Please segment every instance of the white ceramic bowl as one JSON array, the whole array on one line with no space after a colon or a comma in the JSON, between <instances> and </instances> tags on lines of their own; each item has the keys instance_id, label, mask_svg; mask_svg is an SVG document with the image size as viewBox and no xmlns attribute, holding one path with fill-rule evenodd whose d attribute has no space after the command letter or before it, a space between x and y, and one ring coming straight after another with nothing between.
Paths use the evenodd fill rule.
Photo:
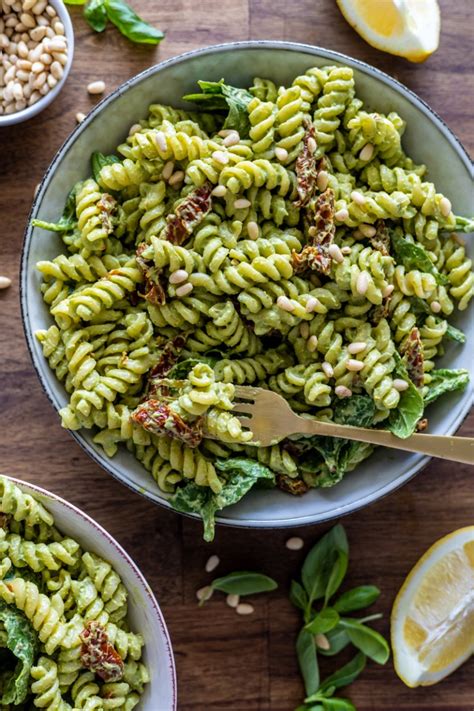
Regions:
<instances>
[{"instance_id":1,"label":"white ceramic bowl","mask_svg":"<svg viewBox=\"0 0 474 711\"><path fill-rule=\"evenodd\" d=\"M84 549L95 553L107 560L120 576L129 593L129 616L132 630L143 635L145 641L144 652L144 662L149 669L151 680L145 689L139 709L141 711L177 711L177 686L174 659L170 640L165 622L157 602L150 587L134 562L112 536L91 518L67 501L42 488L11 477L7 477L24 491L32 495L41 502L54 517L57 528L64 534L78 541Z\"/></svg>"},{"instance_id":2,"label":"white ceramic bowl","mask_svg":"<svg viewBox=\"0 0 474 711\"><path fill-rule=\"evenodd\" d=\"M278 83L287 83L313 65L343 63L354 69L358 94L370 110L398 111L407 122L404 144L409 154L418 162L426 163L439 190L450 196L456 213L469 215L473 213L471 163L461 144L437 115L418 97L396 81L369 65L334 52L314 47L282 42L258 42L254 41L211 47L171 59L151 68L124 84L102 101L74 131L55 157L45 176L33 206L31 216L51 221L60 216L69 187L89 175L89 156L94 149L109 153L125 138L129 126L145 115L151 101L183 106L181 95L195 90L197 79L218 80L223 76L231 85L248 86L254 76L269 76ZM381 449L334 488L310 491L303 497L295 498L278 490L253 491L238 504L225 510L217 520L233 525L255 527L283 527L321 522L353 511L374 501L408 481L429 459L424 456ZM56 409L66 405L66 393L46 362L34 334L36 329L47 328L52 322L40 296L41 279L34 266L39 259L53 259L60 249L59 237L27 226L22 263L21 286L21 302L26 334L33 361L43 386ZM110 460L92 440L91 432L71 433L94 460L122 482L156 502L169 506L166 498L149 475L130 453L123 451ZM463 392L447 395L429 408L430 432L440 434L453 434L468 412L472 402L472 387ZM471 356L474 339L474 324L469 310L456 316L454 322L466 332L468 340L464 347L448 342L446 354L439 364L457 368L468 368L474 376L474 361Z\"/></svg>"},{"instance_id":3,"label":"white ceramic bowl","mask_svg":"<svg viewBox=\"0 0 474 711\"><path fill-rule=\"evenodd\" d=\"M48 2L56 11L60 20L64 26L68 47L67 58L67 62L64 68L63 75L54 88L41 98L34 104L20 111L10 114L4 115L0 115L0 129L7 126L26 121L38 114L54 101L62 89L68 77L72 64L74 52L74 34L72 22L68 11L62 0L48 0Z\"/></svg>"}]
</instances>

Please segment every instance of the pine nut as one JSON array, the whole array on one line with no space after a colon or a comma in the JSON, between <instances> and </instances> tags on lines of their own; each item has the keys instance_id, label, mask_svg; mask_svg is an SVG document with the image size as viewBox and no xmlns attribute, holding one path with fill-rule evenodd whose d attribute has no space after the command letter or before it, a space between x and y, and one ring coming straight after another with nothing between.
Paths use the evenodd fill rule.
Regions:
<instances>
[{"instance_id":1,"label":"pine nut","mask_svg":"<svg viewBox=\"0 0 474 711\"><path fill-rule=\"evenodd\" d=\"M188 279L189 275L187 271L183 269L179 269L170 274L169 279L170 284L179 284L184 282Z\"/></svg>"},{"instance_id":2,"label":"pine nut","mask_svg":"<svg viewBox=\"0 0 474 711\"><path fill-rule=\"evenodd\" d=\"M39 61L32 63L31 71L35 74L40 74L45 68L43 64Z\"/></svg>"},{"instance_id":3,"label":"pine nut","mask_svg":"<svg viewBox=\"0 0 474 711\"><path fill-rule=\"evenodd\" d=\"M363 369L365 364L363 363L365 362L355 359L348 359L345 363L346 369L352 372L357 372Z\"/></svg>"},{"instance_id":4,"label":"pine nut","mask_svg":"<svg viewBox=\"0 0 474 711\"><path fill-rule=\"evenodd\" d=\"M105 82L101 80L97 81L95 81L88 84L87 86L87 90L89 94L94 95L98 95L104 93L105 89Z\"/></svg>"},{"instance_id":5,"label":"pine nut","mask_svg":"<svg viewBox=\"0 0 474 711\"><path fill-rule=\"evenodd\" d=\"M236 610L237 614L242 615L249 615L253 613L254 612L254 608L251 604L247 603L239 603L236 608Z\"/></svg>"},{"instance_id":6,"label":"pine nut","mask_svg":"<svg viewBox=\"0 0 474 711\"><path fill-rule=\"evenodd\" d=\"M329 378L333 377L334 373L334 372L333 368L331 364L325 361L326 362L323 362L321 367L327 378Z\"/></svg>"},{"instance_id":7,"label":"pine nut","mask_svg":"<svg viewBox=\"0 0 474 711\"><path fill-rule=\"evenodd\" d=\"M7 288L11 286L11 279L5 276L0 276L0 290L6 289Z\"/></svg>"},{"instance_id":8,"label":"pine nut","mask_svg":"<svg viewBox=\"0 0 474 711\"><path fill-rule=\"evenodd\" d=\"M375 236L376 232L376 228L372 225L367 224L363 223L364 224L359 225L358 229L359 229L363 236L367 237L371 237Z\"/></svg>"},{"instance_id":9,"label":"pine nut","mask_svg":"<svg viewBox=\"0 0 474 711\"><path fill-rule=\"evenodd\" d=\"M212 555L207 561L205 567L205 571L209 573L214 571L218 566L220 562L220 558L216 555Z\"/></svg>"},{"instance_id":10,"label":"pine nut","mask_svg":"<svg viewBox=\"0 0 474 711\"><path fill-rule=\"evenodd\" d=\"M81 112L77 112L75 117L77 122L77 123L81 123L86 117L87 116L83 113Z\"/></svg>"},{"instance_id":11,"label":"pine nut","mask_svg":"<svg viewBox=\"0 0 474 711\"><path fill-rule=\"evenodd\" d=\"M46 35L46 27L42 26L38 26L30 30L30 35L31 39L35 42L40 42Z\"/></svg>"},{"instance_id":12,"label":"pine nut","mask_svg":"<svg viewBox=\"0 0 474 711\"><path fill-rule=\"evenodd\" d=\"M212 190L211 194L216 197L223 197L225 196L227 192L227 188L223 185L218 185Z\"/></svg>"},{"instance_id":13,"label":"pine nut","mask_svg":"<svg viewBox=\"0 0 474 711\"><path fill-rule=\"evenodd\" d=\"M347 349L350 354L357 354L363 352L367 347L367 343L363 342L353 342L349 344Z\"/></svg>"},{"instance_id":14,"label":"pine nut","mask_svg":"<svg viewBox=\"0 0 474 711\"><path fill-rule=\"evenodd\" d=\"M292 537L287 540L285 544L287 549L289 550L296 551L301 550L304 546L304 542L302 538L300 537Z\"/></svg>"},{"instance_id":15,"label":"pine nut","mask_svg":"<svg viewBox=\"0 0 474 711\"><path fill-rule=\"evenodd\" d=\"M357 292L361 295L365 295L368 289L369 285L369 273L363 270L358 274L356 282L356 288Z\"/></svg>"},{"instance_id":16,"label":"pine nut","mask_svg":"<svg viewBox=\"0 0 474 711\"><path fill-rule=\"evenodd\" d=\"M368 143L362 149L359 155L360 160L364 161L368 161L373 157L374 151L374 147L372 144Z\"/></svg>"},{"instance_id":17,"label":"pine nut","mask_svg":"<svg viewBox=\"0 0 474 711\"><path fill-rule=\"evenodd\" d=\"M382 294L382 295L384 298L388 298L393 292L395 288L394 285L390 284L389 284L383 289Z\"/></svg>"},{"instance_id":18,"label":"pine nut","mask_svg":"<svg viewBox=\"0 0 474 711\"><path fill-rule=\"evenodd\" d=\"M60 80L63 75L64 70L63 69L62 65L56 60L51 63L50 71L52 75L56 80Z\"/></svg>"},{"instance_id":19,"label":"pine nut","mask_svg":"<svg viewBox=\"0 0 474 711\"><path fill-rule=\"evenodd\" d=\"M315 297L310 295L306 302L305 306L305 310L307 313L311 313L317 308L322 306L321 302Z\"/></svg>"},{"instance_id":20,"label":"pine nut","mask_svg":"<svg viewBox=\"0 0 474 711\"><path fill-rule=\"evenodd\" d=\"M286 161L288 159L288 155L289 155L287 150L281 147L277 147L276 149L275 147L275 155L278 160L282 162Z\"/></svg>"},{"instance_id":21,"label":"pine nut","mask_svg":"<svg viewBox=\"0 0 474 711\"><path fill-rule=\"evenodd\" d=\"M441 305L438 301L434 300L436 301L432 301L430 305L431 311L434 313L439 313L441 310Z\"/></svg>"},{"instance_id":22,"label":"pine nut","mask_svg":"<svg viewBox=\"0 0 474 711\"><path fill-rule=\"evenodd\" d=\"M20 16L20 21L23 26L30 29L34 28L36 24L34 17L28 13L22 13Z\"/></svg>"},{"instance_id":23,"label":"pine nut","mask_svg":"<svg viewBox=\"0 0 474 711\"><path fill-rule=\"evenodd\" d=\"M356 190L352 191L351 196L352 201L359 205L365 205L366 201L366 199L362 193Z\"/></svg>"},{"instance_id":24,"label":"pine nut","mask_svg":"<svg viewBox=\"0 0 474 711\"><path fill-rule=\"evenodd\" d=\"M342 222L348 219L349 215L348 209L342 208L335 213L334 216L336 220Z\"/></svg>"},{"instance_id":25,"label":"pine nut","mask_svg":"<svg viewBox=\"0 0 474 711\"><path fill-rule=\"evenodd\" d=\"M284 310L291 313L291 312L295 310L295 304L287 297L283 295L277 298L277 306L283 310Z\"/></svg>"},{"instance_id":26,"label":"pine nut","mask_svg":"<svg viewBox=\"0 0 474 711\"><path fill-rule=\"evenodd\" d=\"M443 197L440 201L439 205L442 216L447 217L450 215L452 207L451 203L449 199L445 197Z\"/></svg>"},{"instance_id":27,"label":"pine nut","mask_svg":"<svg viewBox=\"0 0 474 711\"><path fill-rule=\"evenodd\" d=\"M321 633L317 633L315 637L315 641L318 648L324 650L329 650L330 648L330 643L328 639L325 634Z\"/></svg>"},{"instance_id":28,"label":"pine nut","mask_svg":"<svg viewBox=\"0 0 474 711\"><path fill-rule=\"evenodd\" d=\"M240 141L240 136L238 132L236 131L232 131L223 139L223 144L225 147L229 147L238 144Z\"/></svg>"},{"instance_id":29,"label":"pine nut","mask_svg":"<svg viewBox=\"0 0 474 711\"><path fill-rule=\"evenodd\" d=\"M257 223L253 221L251 221L247 223L247 229L248 235L250 239L255 240L259 237L259 227Z\"/></svg>"},{"instance_id":30,"label":"pine nut","mask_svg":"<svg viewBox=\"0 0 474 711\"><path fill-rule=\"evenodd\" d=\"M341 386L336 386L335 391L336 396L340 398L344 398L352 396L352 391L348 388L344 386L340 385Z\"/></svg>"},{"instance_id":31,"label":"pine nut","mask_svg":"<svg viewBox=\"0 0 474 711\"><path fill-rule=\"evenodd\" d=\"M222 151L217 150L212 153L212 158L218 163L222 165L226 165L229 161L229 157L227 153L223 151Z\"/></svg>"},{"instance_id":32,"label":"pine nut","mask_svg":"<svg viewBox=\"0 0 474 711\"><path fill-rule=\"evenodd\" d=\"M184 171L180 170L178 170L171 175L168 181L169 185L173 186L177 185L183 181L185 177L185 175Z\"/></svg>"},{"instance_id":33,"label":"pine nut","mask_svg":"<svg viewBox=\"0 0 474 711\"><path fill-rule=\"evenodd\" d=\"M163 168L161 176L163 180L168 180L172 174L174 170L174 163L173 161L170 161L166 162Z\"/></svg>"},{"instance_id":34,"label":"pine nut","mask_svg":"<svg viewBox=\"0 0 474 711\"><path fill-rule=\"evenodd\" d=\"M165 134L161 131L157 131L154 136L154 139L157 146L160 151L165 152L168 150L168 146Z\"/></svg>"},{"instance_id":35,"label":"pine nut","mask_svg":"<svg viewBox=\"0 0 474 711\"><path fill-rule=\"evenodd\" d=\"M338 245L334 243L333 243L329 246L328 251L329 255L336 261L340 263L344 261L344 257Z\"/></svg>"},{"instance_id":36,"label":"pine nut","mask_svg":"<svg viewBox=\"0 0 474 711\"><path fill-rule=\"evenodd\" d=\"M208 585L201 588L196 591L196 596L199 601L205 601L209 600L212 596L213 592L213 588L212 587Z\"/></svg>"},{"instance_id":37,"label":"pine nut","mask_svg":"<svg viewBox=\"0 0 474 711\"><path fill-rule=\"evenodd\" d=\"M307 349L309 352L313 352L317 350L318 340L316 335L311 335L307 342Z\"/></svg>"},{"instance_id":38,"label":"pine nut","mask_svg":"<svg viewBox=\"0 0 474 711\"><path fill-rule=\"evenodd\" d=\"M311 136L310 136L307 141L307 146L309 153L313 154L315 153L317 149L317 145L315 139Z\"/></svg>"},{"instance_id":39,"label":"pine nut","mask_svg":"<svg viewBox=\"0 0 474 711\"><path fill-rule=\"evenodd\" d=\"M176 289L176 295L180 298L185 296L192 292L193 288L193 286L191 283L187 282L181 286Z\"/></svg>"},{"instance_id":40,"label":"pine nut","mask_svg":"<svg viewBox=\"0 0 474 711\"><path fill-rule=\"evenodd\" d=\"M327 172L323 170L322 170L318 173L317 180L317 186L320 191L323 192L325 191L328 185L329 180L329 176Z\"/></svg>"},{"instance_id":41,"label":"pine nut","mask_svg":"<svg viewBox=\"0 0 474 711\"><path fill-rule=\"evenodd\" d=\"M351 253L352 249L350 246L345 246L341 248L341 253L344 255L348 255Z\"/></svg>"},{"instance_id":42,"label":"pine nut","mask_svg":"<svg viewBox=\"0 0 474 711\"><path fill-rule=\"evenodd\" d=\"M248 199L242 198L239 199L237 199L234 203L234 208L237 209L245 209L251 207L251 203Z\"/></svg>"},{"instance_id":43,"label":"pine nut","mask_svg":"<svg viewBox=\"0 0 474 711\"><path fill-rule=\"evenodd\" d=\"M130 128L128 134L130 136L132 136L141 131L142 126L138 123L134 123Z\"/></svg>"},{"instance_id":44,"label":"pine nut","mask_svg":"<svg viewBox=\"0 0 474 711\"><path fill-rule=\"evenodd\" d=\"M394 379L393 382L393 386L397 391L402 392L408 389L409 385L409 383L403 379Z\"/></svg>"},{"instance_id":45,"label":"pine nut","mask_svg":"<svg viewBox=\"0 0 474 711\"><path fill-rule=\"evenodd\" d=\"M307 339L309 336L310 330L309 332L309 327L308 323L304 322L300 324L299 332L300 331L301 338Z\"/></svg>"},{"instance_id":46,"label":"pine nut","mask_svg":"<svg viewBox=\"0 0 474 711\"><path fill-rule=\"evenodd\" d=\"M240 600L240 596L236 594L228 594L226 598L226 604L230 607L235 609L238 605Z\"/></svg>"}]
</instances>

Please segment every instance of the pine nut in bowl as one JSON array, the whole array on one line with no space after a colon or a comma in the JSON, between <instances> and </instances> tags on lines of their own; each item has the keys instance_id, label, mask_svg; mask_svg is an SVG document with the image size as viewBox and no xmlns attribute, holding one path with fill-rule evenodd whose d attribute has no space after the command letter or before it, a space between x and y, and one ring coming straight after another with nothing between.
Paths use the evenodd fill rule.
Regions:
<instances>
[{"instance_id":1,"label":"pine nut in bowl","mask_svg":"<svg viewBox=\"0 0 474 711\"><path fill-rule=\"evenodd\" d=\"M68 12L62 0L0 0L0 128L29 120L53 102L66 82L72 64L74 49L74 36L72 23Z\"/></svg>"},{"instance_id":2,"label":"pine nut in bowl","mask_svg":"<svg viewBox=\"0 0 474 711\"><path fill-rule=\"evenodd\" d=\"M426 457L380 449L366 459L350 456L356 470L342 477L317 455L311 460L293 440L282 447L252 448L227 411L225 424L205 412L236 385L264 383L276 392L285 390L294 407L312 416L314 407L348 413L360 397L371 399L372 424L413 395L416 405L414 426L425 405L396 359L411 330L420 328L434 371L457 368L458 385L464 385L474 366L470 353L474 329L468 302L474 288L468 256L473 242L462 245L449 234L471 225L472 200L471 163L462 146L436 114L406 88L367 64L325 49L282 42L246 42L208 48L170 59L134 78L107 97L81 122L53 161L35 201L26 235L22 266L22 310L27 340L37 372L63 423L94 460L122 482L155 501L191 514L206 503L207 539L213 538L214 511L245 493L243 486L230 495L232 476L250 488L257 474L267 481L218 514L218 522L251 527L287 527L329 520L371 503L410 479L427 461ZM311 87L324 106L320 81L341 70L348 102L369 135L335 150L352 130L341 127L337 145L323 135L315 142L303 114L297 134L271 122L287 114L277 86L311 108ZM302 151L306 162L319 162L318 143L329 146L330 164L312 171L316 201L335 231L326 256L328 273L299 269L300 243L311 247L322 228L301 219L296 162ZM238 131L207 113L196 115L182 97L196 91L196 81L218 83L222 76L229 87L244 92L249 121ZM446 394L427 409L430 434L453 434L472 405L470 386ZM184 426L205 414L205 428L182 429L189 442L166 436L161 426L180 422L164 415L179 412L163 382L162 363L173 370L173 384L185 376ZM382 120L406 165L396 173L384 162L376 126ZM412 229L409 251L421 254L429 271L421 277L398 256L402 228ZM435 254L440 225L451 225L442 244L447 244L439 275L417 236L427 233ZM69 201L64 238L47 230L63 213L68 189L80 182ZM79 217L91 202L97 206L96 221L85 231ZM415 183L426 196L428 219L411 199ZM81 257L81 240L112 251ZM158 354L153 351L161 334L172 342ZM444 356L435 359L437 337L443 339ZM194 411L185 397L196 387ZM381 363L370 382L365 369ZM274 100L257 99L262 87ZM257 147L271 158L254 159ZM198 389L211 387L211 399ZM335 124L320 120L327 132ZM442 337L449 326L453 341ZM378 408L371 394L377 385ZM183 491L196 496L185 502Z\"/></svg>"}]
</instances>

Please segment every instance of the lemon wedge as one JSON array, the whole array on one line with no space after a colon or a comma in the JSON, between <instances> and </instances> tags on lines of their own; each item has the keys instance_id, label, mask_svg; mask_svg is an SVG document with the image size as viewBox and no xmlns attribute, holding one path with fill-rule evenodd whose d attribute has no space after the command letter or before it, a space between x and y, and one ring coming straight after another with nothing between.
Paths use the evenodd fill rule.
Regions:
<instances>
[{"instance_id":1,"label":"lemon wedge","mask_svg":"<svg viewBox=\"0 0 474 711\"><path fill-rule=\"evenodd\" d=\"M474 525L458 530L437 541L422 557L409 574L397 596L393 607L391 619L391 638L395 669L398 675L407 686L411 687L432 685L444 678L460 666L474 651Z\"/></svg>"},{"instance_id":2,"label":"lemon wedge","mask_svg":"<svg viewBox=\"0 0 474 711\"><path fill-rule=\"evenodd\" d=\"M438 48L440 28L440 13L437 0L337 0L338 6L348 23L371 45L383 51L404 57L413 62L423 62Z\"/></svg>"}]
</instances>

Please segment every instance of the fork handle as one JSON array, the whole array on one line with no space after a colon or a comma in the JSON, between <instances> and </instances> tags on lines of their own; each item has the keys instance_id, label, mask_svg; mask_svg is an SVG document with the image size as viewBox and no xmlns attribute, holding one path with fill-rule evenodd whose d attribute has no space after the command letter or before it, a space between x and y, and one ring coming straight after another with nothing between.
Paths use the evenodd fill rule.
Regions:
<instances>
[{"instance_id":1,"label":"fork handle","mask_svg":"<svg viewBox=\"0 0 474 711\"><path fill-rule=\"evenodd\" d=\"M424 434L414 434L406 439L402 439L385 430L369 429L310 420L301 417L302 429L297 431L302 433L315 434L365 442L401 450L419 453L460 463L474 464L474 438Z\"/></svg>"}]
</instances>

